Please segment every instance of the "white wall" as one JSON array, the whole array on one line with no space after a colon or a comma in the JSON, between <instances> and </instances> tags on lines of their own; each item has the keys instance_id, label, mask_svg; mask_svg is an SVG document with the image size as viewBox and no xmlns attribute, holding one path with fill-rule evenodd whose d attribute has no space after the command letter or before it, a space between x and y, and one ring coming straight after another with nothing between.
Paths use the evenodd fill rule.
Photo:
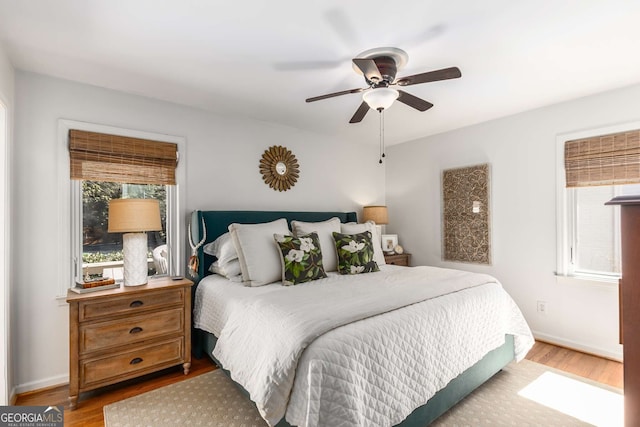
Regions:
<instances>
[{"instance_id":1,"label":"white wall","mask_svg":"<svg viewBox=\"0 0 640 427\"><path fill-rule=\"evenodd\" d=\"M359 210L362 205L385 202L385 169L377 164L377 147L360 146L277 125L221 116L174 104L19 71L15 75L15 100L9 95L9 105L16 105L12 152L11 213L13 217L11 247L13 271L11 312L12 382L18 393L68 381L68 312L66 302L56 299L58 284L50 281L58 267L56 253L59 247L56 212L58 175L68 173L56 164L58 119L67 119L186 137L187 180L180 193L186 200L185 218L192 209L240 209ZM637 120L640 109L640 85L570 102L387 148L386 169L386 202L391 213L386 232L399 234L400 242L413 255L412 262L489 272L497 277L518 303L537 336L611 357L622 357L617 340L617 290L614 286L556 280L555 142L557 134ZM440 173L444 169L484 162L492 164L492 266L446 263L441 260L440 211ZM294 188L280 194L264 185L257 165L263 151L273 144L286 146L298 157L302 176ZM13 91L13 71L0 53L0 94ZM536 300L547 301L547 315L536 313Z\"/></svg>"},{"instance_id":2,"label":"white wall","mask_svg":"<svg viewBox=\"0 0 640 427\"><path fill-rule=\"evenodd\" d=\"M50 279L55 276L58 248L68 243L59 241L55 208L58 202L57 174L68 174L56 163L58 119L67 119L184 137L188 146L181 160L187 162L187 179L180 191L186 202L185 220L191 209L360 210L361 205L384 202L384 169L377 164L377 147L355 145L276 125L216 115L178 105L19 71L16 76L16 103L13 202L15 240L12 246L16 276L13 286L13 332L12 351L15 362L13 368L18 393L68 381L68 310L65 301L56 299L57 284ZM296 186L286 192L276 192L264 184L258 169L260 158L265 149L274 144L286 146L297 156L302 174Z\"/></svg>"},{"instance_id":3,"label":"white wall","mask_svg":"<svg viewBox=\"0 0 640 427\"><path fill-rule=\"evenodd\" d=\"M9 188L11 180L10 176L11 172L8 160L10 156L12 140L14 93L14 70L5 52L4 48L0 43L0 107L3 111L0 126L0 170L0 251L0 330L2 334L0 341L0 365L3 369L0 373L0 405L7 405L9 402L12 379L9 368L11 360L9 353L10 332L9 328L10 306L10 256L9 246L11 225L10 218Z\"/></svg>"},{"instance_id":4,"label":"white wall","mask_svg":"<svg viewBox=\"0 0 640 427\"><path fill-rule=\"evenodd\" d=\"M539 338L613 358L621 359L622 353L618 340L618 300L617 285L556 278L556 135L639 120L640 114L640 86L633 86L524 113L388 148L386 196L390 219L387 232L398 234L401 242L412 255L413 263L458 268L489 273L497 277L519 305L535 334ZM491 211L492 266L445 262L441 259L441 174L444 169L484 163L491 163ZM537 300L547 301L547 313L543 315L536 311Z\"/></svg>"}]
</instances>

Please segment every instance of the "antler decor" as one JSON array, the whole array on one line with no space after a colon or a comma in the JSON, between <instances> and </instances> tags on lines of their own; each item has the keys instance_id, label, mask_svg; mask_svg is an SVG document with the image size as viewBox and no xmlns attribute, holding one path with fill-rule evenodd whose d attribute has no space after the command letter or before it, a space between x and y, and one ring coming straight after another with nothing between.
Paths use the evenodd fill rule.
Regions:
<instances>
[{"instance_id":1,"label":"antler decor","mask_svg":"<svg viewBox=\"0 0 640 427\"><path fill-rule=\"evenodd\" d=\"M203 238L196 244L193 243L191 229L191 222L188 226L188 231L189 243L192 250L191 255L189 259L188 266L189 273L191 277L197 277L198 273L199 262L197 254L197 250L203 245L206 240L206 228L204 218L201 218L202 222L203 232Z\"/></svg>"},{"instance_id":2,"label":"antler decor","mask_svg":"<svg viewBox=\"0 0 640 427\"><path fill-rule=\"evenodd\" d=\"M295 185L299 176L299 164L294 154L289 150L281 146L271 146L264 152L260 161L260 171L266 184L273 189L281 192L286 191Z\"/></svg>"}]
</instances>

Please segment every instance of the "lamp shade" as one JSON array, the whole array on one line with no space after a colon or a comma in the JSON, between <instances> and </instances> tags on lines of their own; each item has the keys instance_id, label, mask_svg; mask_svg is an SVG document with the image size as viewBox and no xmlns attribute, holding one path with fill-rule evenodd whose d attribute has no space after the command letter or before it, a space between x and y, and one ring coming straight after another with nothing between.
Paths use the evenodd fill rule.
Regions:
<instances>
[{"instance_id":1,"label":"lamp shade","mask_svg":"<svg viewBox=\"0 0 640 427\"><path fill-rule=\"evenodd\" d=\"M399 92L393 89L388 88L384 87L380 87L368 91L363 94L363 100L368 104L370 108L377 110L389 108L398 97L399 96Z\"/></svg>"},{"instance_id":2,"label":"lamp shade","mask_svg":"<svg viewBox=\"0 0 640 427\"><path fill-rule=\"evenodd\" d=\"M365 206L363 209L363 221L368 221L370 220L377 224L388 224L388 212L386 206Z\"/></svg>"},{"instance_id":3,"label":"lamp shade","mask_svg":"<svg viewBox=\"0 0 640 427\"><path fill-rule=\"evenodd\" d=\"M148 199L116 199L110 201L109 205L108 220L108 232L113 233L121 232L124 233L130 233L162 230L158 200Z\"/></svg>"}]
</instances>

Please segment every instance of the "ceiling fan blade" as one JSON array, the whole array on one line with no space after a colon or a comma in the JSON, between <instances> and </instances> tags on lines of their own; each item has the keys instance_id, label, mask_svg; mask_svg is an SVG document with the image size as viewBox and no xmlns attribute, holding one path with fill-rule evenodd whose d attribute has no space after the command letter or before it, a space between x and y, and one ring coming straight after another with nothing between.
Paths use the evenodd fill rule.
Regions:
<instances>
[{"instance_id":1,"label":"ceiling fan blade","mask_svg":"<svg viewBox=\"0 0 640 427\"><path fill-rule=\"evenodd\" d=\"M358 89L354 89L337 92L319 96L314 97L306 99L305 101L308 102L312 102L325 99L343 95L348 94L358 93L361 92L367 88L356 88Z\"/></svg>"},{"instance_id":2,"label":"ceiling fan blade","mask_svg":"<svg viewBox=\"0 0 640 427\"><path fill-rule=\"evenodd\" d=\"M397 80L395 84L402 86L406 86L410 85L430 82L450 79L459 78L461 77L461 71L456 67L451 67L449 68L427 72L410 76L403 77Z\"/></svg>"},{"instance_id":3,"label":"ceiling fan blade","mask_svg":"<svg viewBox=\"0 0 640 427\"><path fill-rule=\"evenodd\" d=\"M350 123L357 123L361 122L370 108L368 104L367 103L363 101L349 122Z\"/></svg>"},{"instance_id":4,"label":"ceiling fan blade","mask_svg":"<svg viewBox=\"0 0 640 427\"><path fill-rule=\"evenodd\" d=\"M434 106L429 102L410 94L401 90L398 90L399 94L398 101L403 103L420 111L425 111Z\"/></svg>"},{"instance_id":5,"label":"ceiling fan blade","mask_svg":"<svg viewBox=\"0 0 640 427\"><path fill-rule=\"evenodd\" d=\"M383 78L378 67L373 59L355 58L352 61L362 72L367 80L368 81L381 82Z\"/></svg>"}]
</instances>

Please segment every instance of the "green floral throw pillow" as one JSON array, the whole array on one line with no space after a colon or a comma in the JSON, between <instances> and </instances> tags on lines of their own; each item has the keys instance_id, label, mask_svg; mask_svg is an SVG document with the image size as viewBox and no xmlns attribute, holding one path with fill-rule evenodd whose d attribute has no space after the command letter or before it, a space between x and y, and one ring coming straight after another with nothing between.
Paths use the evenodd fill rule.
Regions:
<instances>
[{"instance_id":1,"label":"green floral throw pillow","mask_svg":"<svg viewBox=\"0 0 640 427\"><path fill-rule=\"evenodd\" d=\"M292 236L288 235L274 234L274 238L279 247L281 252L282 270L282 284L286 286L293 285L327 277L322 264L322 255L319 240L317 233L313 232L308 234L300 236Z\"/></svg>"},{"instance_id":2,"label":"green floral throw pillow","mask_svg":"<svg viewBox=\"0 0 640 427\"><path fill-rule=\"evenodd\" d=\"M341 274L355 274L373 272L379 271L378 264L373 260L374 252L372 241L372 234L369 230L365 232L356 234L344 234L333 232L335 242L338 255L338 272Z\"/></svg>"}]
</instances>

